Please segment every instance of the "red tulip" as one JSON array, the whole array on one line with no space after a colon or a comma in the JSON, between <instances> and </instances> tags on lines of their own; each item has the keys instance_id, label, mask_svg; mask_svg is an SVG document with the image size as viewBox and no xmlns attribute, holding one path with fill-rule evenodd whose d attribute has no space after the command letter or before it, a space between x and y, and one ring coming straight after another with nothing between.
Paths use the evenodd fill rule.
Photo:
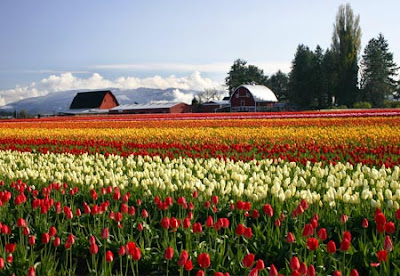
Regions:
<instances>
[{"instance_id":1,"label":"red tulip","mask_svg":"<svg viewBox=\"0 0 400 276\"><path fill-rule=\"evenodd\" d=\"M111 263L113 261L114 257L114 255L112 251L108 250L107 250L105 258L106 258L106 262Z\"/></svg>"},{"instance_id":2,"label":"red tulip","mask_svg":"<svg viewBox=\"0 0 400 276\"><path fill-rule=\"evenodd\" d=\"M126 253L126 247L124 246L120 246L119 250L118 251L118 255L120 256L124 256Z\"/></svg>"},{"instance_id":3,"label":"red tulip","mask_svg":"<svg viewBox=\"0 0 400 276\"><path fill-rule=\"evenodd\" d=\"M50 239L50 237L48 233L43 233L42 236L42 243L47 244L49 243Z\"/></svg>"},{"instance_id":4,"label":"red tulip","mask_svg":"<svg viewBox=\"0 0 400 276\"><path fill-rule=\"evenodd\" d=\"M51 226L49 230L49 235L50 237L54 237L57 233L57 231L55 227L53 226Z\"/></svg>"},{"instance_id":5,"label":"red tulip","mask_svg":"<svg viewBox=\"0 0 400 276\"><path fill-rule=\"evenodd\" d=\"M288 232L286 239L287 243L293 243L295 241L295 237L292 232Z\"/></svg>"},{"instance_id":6,"label":"red tulip","mask_svg":"<svg viewBox=\"0 0 400 276\"><path fill-rule=\"evenodd\" d=\"M172 247L168 247L165 252L164 256L166 260L171 260L173 257L174 253L174 249Z\"/></svg>"},{"instance_id":7,"label":"red tulip","mask_svg":"<svg viewBox=\"0 0 400 276\"><path fill-rule=\"evenodd\" d=\"M281 225L281 220L280 219L276 219L275 221L275 225L276 227L280 227Z\"/></svg>"},{"instance_id":8,"label":"red tulip","mask_svg":"<svg viewBox=\"0 0 400 276\"><path fill-rule=\"evenodd\" d=\"M148 218L149 216L149 215L146 209L143 209L141 213L142 217L144 218Z\"/></svg>"},{"instance_id":9,"label":"red tulip","mask_svg":"<svg viewBox=\"0 0 400 276\"><path fill-rule=\"evenodd\" d=\"M36 240L35 236L31 235L30 237L29 235L28 242L30 246L35 245L36 241Z\"/></svg>"},{"instance_id":10,"label":"red tulip","mask_svg":"<svg viewBox=\"0 0 400 276\"><path fill-rule=\"evenodd\" d=\"M247 227L245 230L244 235L246 239L251 239L253 235L252 229L251 227Z\"/></svg>"},{"instance_id":11,"label":"red tulip","mask_svg":"<svg viewBox=\"0 0 400 276\"><path fill-rule=\"evenodd\" d=\"M316 274L315 268L314 265L312 265L312 264L308 266L307 271L307 276L315 276Z\"/></svg>"},{"instance_id":12,"label":"red tulip","mask_svg":"<svg viewBox=\"0 0 400 276\"><path fill-rule=\"evenodd\" d=\"M17 245L13 243L9 243L5 245L5 251L9 253L13 253L15 250L16 246Z\"/></svg>"},{"instance_id":13,"label":"red tulip","mask_svg":"<svg viewBox=\"0 0 400 276\"><path fill-rule=\"evenodd\" d=\"M195 190L192 195L193 198L197 198L198 196L198 192L199 191Z\"/></svg>"},{"instance_id":14,"label":"red tulip","mask_svg":"<svg viewBox=\"0 0 400 276\"><path fill-rule=\"evenodd\" d=\"M297 256L296 256L292 257L292 258L290 262L290 269L293 271L299 270L300 266L300 264L299 260Z\"/></svg>"},{"instance_id":15,"label":"red tulip","mask_svg":"<svg viewBox=\"0 0 400 276\"><path fill-rule=\"evenodd\" d=\"M192 228L194 233L202 233L203 231L201 223L197 222L193 224Z\"/></svg>"},{"instance_id":16,"label":"red tulip","mask_svg":"<svg viewBox=\"0 0 400 276\"><path fill-rule=\"evenodd\" d=\"M369 224L368 220L369 219L364 218L362 222L362 227L366 229L366 227L367 229Z\"/></svg>"},{"instance_id":17,"label":"red tulip","mask_svg":"<svg viewBox=\"0 0 400 276\"><path fill-rule=\"evenodd\" d=\"M400 220L400 209L398 209L395 214L395 218L398 220Z\"/></svg>"},{"instance_id":18,"label":"red tulip","mask_svg":"<svg viewBox=\"0 0 400 276\"><path fill-rule=\"evenodd\" d=\"M94 243L90 245L90 252L92 255L96 255L98 252L98 246Z\"/></svg>"},{"instance_id":19,"label":"red tulip","mask_svg":"<svg viewBox=\"0 0 400 276\"><path fill-rule=\"evenodd\" d=\"M161 226L165 229L168 229L170 225L170 221L168 217L163 217L165 218L162 218L161 222Z\"/></svg>"},{"instance_id":20,"label":"red tulip","mask_svg":"<svg viewBox=\"0 0 400 276\"><path fill-rule=\"evenodd\" d=\"M342 251L348 251L350 247L351 243L350 242L346 237L345 239L343 239L340 245L341 252Z\"/></svg>"},{"instance_id":21,"label":"red tulip","mask_svg":"<svg viewBox=\"0 0 400 276\"><path fill-rule=\"evenodd\" d=\"M202 253L198 256L197 260L199 265L202 269L205 269L209 267L210 265L210 257L208 253Z\"/></svg>"},{"instance_id":22,"label":"red tulip","mask_svg":"<svg viewBox=\"0 0 400 276\"><path fill-rule=\"evenodd\" d=\"M307 248L312 251L315 251L317 249L319 244L317 239L315 238L308 238L307 243Z\"/></svg>"},{"instance_id":23,"label":"red tulip","mask_svg":"<svg viewBox=\"0 0 400 276\"><path fill-rule=\"evenodd\" d=\"M314 229L318 228L318 220L317 220L314 218L310 220L312 221L310 222Z\"/></svg>"},{"instance_id":24,"label":"red tulip","mask_svg":"<svg viewBox=\"0 0 400 276\"><path fill-rule=\"evenodd\" d=\"M171 228L176 229L179 227L180 223L180 222L177 218L173 217L170 219L170 224Z\"/></svg>"},{"instance_id":25,"label":"red tulip","mask_svg":"<svg viewBox=\"0 0 400 276\"><path fill-rule=\"evenodd\" d=\"M140 248L136 247L130 252L130 256L131 255L133 260L136 261L140 260L141 256L141 252Z\"/></svg>"},{"instance_id":26,"label":"red tulip","mask_svg":"<svg viewBox=\"0 0 400 276\"><path fill-rule=\"evenodd\" d=\"M13 261L13 255L11 254L9 254L6 259L7 264L8 263L12 263Z\"/></svg>"},{"instance_id":27,"label":"red tulip","mask_svg":"<svg viewBox=\"0 0 400 276\"><path fill-rule=\"evenodd\" d=\"M348 220L348 216L344 214L343 213L340 219L341 223L345 224Z\"/></svg>"},{"instance_id":28,"label":"red tulip","mask_svg":"<svg viewBox=\"0 0 400 276\"><path fill-rule=\"evenodd\" d=\"M186 263L189 257L189 255L187 251L185 250L183 250L178 261L178 266L182 267L185 266Z\"/></svg>"},{"instance_id":29,"label":"red tulip","mask_svg":"<svg viewBox=\"0 0 400 276\"><path fill-rule=\"evenodd\" d=\"M210 228L214 226L214 222L212 216L208 216L207 220L206 221L206 227Z\"/></svg>"},{"instance_id":30,"label":"red tulip","mask_svg":"<svg viewBox=\"0 0 400 276\"><path fill-rule=\"evenodd\" d=\"M342 276L342 273L339 271L337 270L333 272L332 276Z\"/></svg>"},{"instance_id":31,"label":"red tulip","mask_svg":"<svg viewBox=\"0 0 400 276\"><path fill-rule=\"evenodd\" d=\"M318 236L321 241L325 241L327 238L327 232L325 228L321 228L320 230L319 228L318 235Z\"/></svg>"},{"instance_id":32,"label":"red tulip","mask_svg":"<svg viewBox=\"0 0 400 276\"><path fill-rule=\"evenodd\" d=\"M5 264L4 260L1 256L0 258L0 270L4 268Z\"/></svg>"},{"instance_id":33,"label":"red tulip","mask_svg":"<svg viewBox=\"0 0 400 276\"><path fill-rule=\"evenodd\" d=\"M278 272L277 269L274 264L271 264L269 274L269 276L278 276Z\"/></svg>"},{"instance_id":34,"label":"red tulip","mask_svg":"<svg viewBox=\"0 0 400 276\"><path fill-rule=\"evenodd\" d=\"M302 235L305 237L309 237L313 235L313 230L314 232L313 226L310 224L306 224L303 229L303 231Z\"/></svg>"},{"instance_id":35,"label":"red tulip","mask_svg":"<svg viewBox=\"0 0 400 276\"><path fill-rule=\"evenodd\" d=\"M217 205L219 201L219 199L217 195L213 195L211 198L212 203L215 205Z\"/></svg>"},{"instance_id":36,"label":"red tulip","mask_svg":"<svg viewBox=\"0 0 400 276\"><path fill-rule=\"evenodd\" d=\"M394 222L390 221L391 222L387 222L384 227L386 233L391 234L393 234L394 233L396 229L395 230L395 226Z\"/></svg>"},{"instance_id":37,"label":"red tulip","mask_svg":"<svg viewBox=\"0 0 400 276\"><path fill-rule=\"evenodd\" d=\"M245 226L242 224L238 224L236 229L235 232L236 234L240 236L243 235L244 235L246 227L245 229Z\"/></svg>"},{"instance_id":38,"label":"red tulip","mask_svg":"<svg viewBox=\"0 0 400 276\"><path fill-rule=\"evenodd\" d=\"M214 276L223 276L225 275L221 272L216 272L215 271Z\"/></svg>"},{"instance_id":39,"label":"red tulip","mask_svg":"<svg viewBox=\"0 0 400 276\"><path fill-rule=\"evenodd\" d=\"M61 241L60 237L55 237L54 242L53 240L53 245L56 247L60 246L61 242Z\"/></svg>"},{"instance_id":40,"label":"red tulip","mask_svg":"<svg viewBox=\"0 0 400 276\"><path fill-rule=\"evenodd\" d=\"M272 217L274 213L274 211L271 205L269 204L264 204L263 207L263 211L268 217Z\"/></svg>"},{"instance_id":41,"label":"red tulip","mask_svg":"<svg viewBox=\"0 0 400 276\"><path fill-rule=\"evenodd\" d=\"M108 239L109 237L109 229L107 228L103 228L101 231L101 238L104 239Z\"/></svg>"},{"instance_id":42,"label":"red tulip","mask_svg":"<svg viewBox=\"0 0 400 276\"><path fill-rule=\"evenodd\" d=\"M137 230L139 231L143 231L143 225L140 221L137 226Z\"/></svg>"},{"instance_id":43,"label":"red tulip","mask_svg":"<svg viewBox=\"0 0 400 276\"><path fill-rule=\"evenodd\" d=\"M248 275L251 276L258 276L258 270L255 268L253 268Z\"/></svg>"},{"instance_id":44,"label":"red tulip","mask_svg":"<svg viewBox=\"0 0 400 276\"><path fill-rule=\"evenodd\" d=\"M301 208L302 206L303 210L307 210L309 207L309 206L306 200L304 199L302 199L301 202Z\"/></svg>"},{"instance_id":45,"label":"red tulip","mask_svg":"<svg viewBox=\"0 0 400 276\"><path fill-rule=\"evenodd\" d=\"M35 268L31 266L28 271L27 276L35 276L36 275L35 270Z\"/></svg>"},{"instance_id":46,"label":"red tulip","mask_svg":"<svg viewBox=\"0 0 400 276\"><path fill-rule=\"evenodd\" d=\"M258 210L254 209L253 209L252 213L252 217L255 219L258 219L260 216L260 214Z\"/></svg>"},{"instance_id":47,"label":"red tulip","mask_svg":"<svg viewBox=\"0 0 400 276\"><path fill-rule=\"evenodd\" d=\"M20 227L26 227L27 225L26 220L22 218L18 218L17 221L17 226Z\"/></svg>"},{"instance_id":48,"label":"red tulip","mask_svg":"<svg viewBox=\"0 0 400 276\"><path fill-rule=\"evenodd\" d=\"M380 263L388 261L387 260L387 251L383 250L379 250L377 254L378 260Z\"/></svg>"},{"instance_id":49,"label":"red tulip","mask_svg":"<svg viewBox=\"0 0 400 276\"><path fill-rule=\"evenodd\" d=\"M196 274L196 276L205 276L205 272L203 270L199 270Z\"/></svg>"},{"instance_id":50,"label":"red tulip","mask_svg":"<svg viewBox=\"0 0 400 276\"><path fill-rule=\"evenodd\" d=\"M327 245L327 252L330 253L335 253L337 249L336 250L336 245L334 241L330 240Z\"/></svg>"},{"instance_id":51,"label":"red tulip","mask_svg":"<svg viewBox=\"0 0 400 276\"><path fill-rule=\"evenodd\" d=\"M351 276L359 276L359 274L357 270L356 269L352 269L350 275Z\"/></svg>"},{"instance_id":52,"label":"red tulip","mask_svg":"<svg viewBox=\"0 0 400 276\"><path fill-rule=\"evenodd\" d=\"M257 259L256 268L258 270L263 270L265 267L264 261L260 259L258 261Z\"/></svg>"},{"instance_id":53,"label":"red tulip","mask_svg":"<svg viewBox=\"0 0 400 276\"><path fill-rule=\"evenodd\" d=\"M251 254L246 255L243 260L243 263L244 267L250 268L253 264L255 260L255 255L253 253L249 253Z\"/></svg>"},{"instance_id":54,"label":"red tulip","mask_svg":"<svg viewBox=\"0 0 400 276\"><path fill-rule=\"evenodd\" d=\"M387 235L385 238L384 245L384 250L388 252L392 251L393 249L393 243L390 237L390 236Z\"/></svg>"},{"instance_id":55,"label":"red tulip","mask_svg":"<svg viewBox=\"0 0 400 276\"><path fill-rule=\"evenodd\" d=\"M348 239L349 241L350 243L352 239L351 233L349 231L345 231L343 234L343 239Z\"/></svg>"},{"instance_id":56,"label":"red tulip","mask_svg":"<svg viewBox=\"0 0 400 276\"><path fill-rule=\"evenodd\" d=\"M183 228L185 229L189 229L191 225L191 221L187 216L183 221Z\"/></svg>"},{"instance_id":57,"label":"red tulip","mask_svg":"<svg viewBox=\"0 0 400 276\"><path fill-rule=\"evenodd\" d=\"M184 267L186 271L191 271L193 269L193 265L192 260L187 260Z\"/></svg>"},{"instance_id":58,"label":"red tulip","mask_svg":"<svg viewBox=\"0 0 400 276\"><path fill-rule=\"evenodd\" d=\"M303 263L300 263L300 266L299 271L301 275L306 275L307 273L307 266L305 262L301 262Z\"/></svg>"}]
</instances>

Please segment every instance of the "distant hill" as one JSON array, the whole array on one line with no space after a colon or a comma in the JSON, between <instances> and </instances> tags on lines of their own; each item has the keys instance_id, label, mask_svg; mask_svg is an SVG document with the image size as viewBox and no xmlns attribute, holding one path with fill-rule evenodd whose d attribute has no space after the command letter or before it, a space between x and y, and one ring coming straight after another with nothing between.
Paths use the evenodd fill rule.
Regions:
<instances>
[{"instance_id":1,"label":"distant hill","mask_svg":"<svg viewBox=\"0 0 400 276\"><path fill-rule=\"evenodd\" d=\"M73 99L78 92L89 91L91 90L68 90L70 91L54 92L50 93L44 96L28 98L15 102L7 104L6 106L0 107L0 111L12 111L16 110L19 111L24 109L29 114L35 115L40 114L53 114L68 110ZM129 90L111 89L120 104L124 104L145 103L157 101L176 101L190 103L191 99L200 91L171 88L165 89L139 88Z\"/></svg>"}]
</instances>

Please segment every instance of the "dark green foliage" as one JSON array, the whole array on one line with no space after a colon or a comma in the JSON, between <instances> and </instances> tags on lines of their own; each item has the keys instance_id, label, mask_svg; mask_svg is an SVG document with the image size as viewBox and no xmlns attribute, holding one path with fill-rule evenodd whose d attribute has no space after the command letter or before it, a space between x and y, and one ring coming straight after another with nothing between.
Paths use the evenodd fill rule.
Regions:
<instances>
[{"instance_id":1,"label":"dark green foliage","mask_svg":"<svg viewBox=\"0 0 400 276\"><path fill-rule=\"evenodd\" d=\"M343 105L352 106L356 100L358 95L358 57L361 46L361 29L359 25L359 16L354 16L353 12L349 4L339 6L334 27L334 31L332 40L332 50L335 56L336 61L337 81L337 85L335 89L336 104Z\"/></svg>"},{"instance_id":2,"label":"dark green foliage","mask_svg":"<svg viewBox=\"0 0 400 276\"><path fill-rule=\"evenodd\" d=\"M363 59L361 63L363 71L361 84L362 92L361 96L362 100L371 102L374 107L383 107L385 98L391 95L395 96L398 83L393 78L397 75L398 66L393 62L393 54L389 52L388 44L383 35L379 33L379 36L370 40L364 51Z\"/></svg>"},{"instance_id":3,"label":"dark green foliage","mask_svg":"<svg viewBox=\"0 0 400 276\"><path fill-rule=\"evenodd\" d=\"M279 101L288 101L288 87L289 79L287 75L288 74L286 74L279 70L279 71L268 78L267 85L275 94L277 97Z\"/></svg>"},{"instance_id":4,"label":"dark green foliage","mask_svg":"<svg viewBox=\"0 0 400 276\"><path fill-rule=\"evenodd\" d=\"M243 84L253 83L263 85L267 84L268 77L264 75L264 71L256 66L252 65L247 65L247 61L239 59L237 59L232 66L230 72L229 70L228 75L225 79L225 82L231 95L235 88Z\"/></svg>"}]
</instances>

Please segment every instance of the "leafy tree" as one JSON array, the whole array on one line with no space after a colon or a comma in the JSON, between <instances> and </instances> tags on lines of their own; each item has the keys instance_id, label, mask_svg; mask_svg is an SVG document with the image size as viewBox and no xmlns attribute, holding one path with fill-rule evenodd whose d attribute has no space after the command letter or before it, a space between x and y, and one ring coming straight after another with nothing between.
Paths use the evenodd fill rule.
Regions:
<instances>
[{"instance_id":1,"label":"leafy tree","mask_svg":"<svg viewBox=\"0 0 400 276\"><path fill-rule=\"evenodd\" d=\"M247 61L239 59L237 59L231 67L230 72L229 70L228 75L225 79L226 86L228 87L229 93L231 95L235 88L243 84L254 83L258 84L265 85L268 79L264 74L263 70L258 68L257 66L251 65L247 65Z\"/></svg>"},{"instance_id":2,"label":"leafy tree","mask_svg":"<svg viewBox=\"0 0 400 276\"><path fill-rule=\"evenodd\" d=\"M398 88L397 83L394 79L397 74L397 70L399 69L393 59L393 54L389 52L388 42L387 42L382 34L379 34L379 36L370 40L364 51L361 62L362 68L362 78L361 82L362 96L362 100L370 102L375 107L383 107L385 98L390 95L395 95Z\"/></svg>"},{"instance_id":3,"label":"leafy tree","mask_svg":"<svg viewBox=\"0 0 400 276\"><path fill-rule=\"evenodd\" d=\"M359 25L359 16L354 16L353 10L351 8L349 4L339 6L336 18L332 40L332 51L336 56L338 77L335 96L338 104L351 106L356 101L358 93L358 60L361 44L361 29Z\"/></svg>"},{"instance_id":4,"label":"leafy tree","mask_svg":"<svg viewBox=\"0 0 400 276\"><path fill-rule=\"evenodd\" d=\"M325 53L323 58L322 65L322 70L324 78L323 87L324 92L323 92L326 99L325 107L330 107L334 104L334 100L335 92L337 87L338 73L336 69L336 59L334 54L329 48Z\"/></svg>"},{"instance_id":5,"label":"leafy tree","mask_svg":"<svg viewBox=\"0 0 400 276\"><path fill-rule=\"evenodd\" d=\"M288 99L288 86L289 80L288 75L278 70L278 72L269 77L267 82L267 86L274 92L277 97L279 101L287 101Z\"/></svg>"}]
</instances>

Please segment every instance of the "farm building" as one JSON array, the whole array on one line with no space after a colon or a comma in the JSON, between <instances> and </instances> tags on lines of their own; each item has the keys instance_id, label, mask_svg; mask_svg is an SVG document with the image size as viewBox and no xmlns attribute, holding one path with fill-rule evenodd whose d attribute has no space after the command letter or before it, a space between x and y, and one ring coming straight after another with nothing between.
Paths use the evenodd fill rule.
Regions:
<instances>
[{"instance_id":1,"label":"farm building","mask_svg":"<svg viewBox=\"0 0 400 276\"><path fill-rule=\"evenodd\" d=\"M103 91L99 91L83 92L77 93L72 102L69 109L90 109L94 108L103 109L109 109L115 107L119 105L117 100L111 91L107 90Z\"/></svg>"},{"instance_id":2,"label":"farm building","mask_svg":"<svg viewBox=\"0 0 400 276\"><path fill-rule=\"evenodd\" d=\"M208 113L223 112L229 112L230 106L229 98L228 100L212 101L207 102L200 105L198 109L198 112Z\"/></svg>"},{"instance_id":3,"label":"farm building","mask_svg":"<svg viewBox=\"0 0 400 276\"><path fill-rule=\"evenodd\" d=\"M155 102L157 103L137 104L131 104L121 105L110 109L110 114L143 114L166 113L186 113L191 112L191 107L183 102Z\"/></svg>"},{"instance_id":4,"label":"farm building","mask_svg":"<svg viewBox=\"0 0 400 276\"><path fill-rule=\"evenodd\" d=\"M70 106L69 110L59 113L62 115L69 115L92 114L101 114L108 113L110 109L119 105L118 101L111 91L107 90L102 91L98 91L82 92L77 93L73 100Z\"/></svg>"},{"instance_id":5,"label":"farm building","mask_svg":"<svg viewBox=\"0 0 400 276\"><path fill-rule=\"evenodd\" d=\"M278 101L275 95L268 87L261 85L255 85L252 84L248 85L242 85L236 88L232 94L230 98L231 110L233 112L253 112L268 111L272 109L274 105Z\"/></svg>"}]
</instances>

